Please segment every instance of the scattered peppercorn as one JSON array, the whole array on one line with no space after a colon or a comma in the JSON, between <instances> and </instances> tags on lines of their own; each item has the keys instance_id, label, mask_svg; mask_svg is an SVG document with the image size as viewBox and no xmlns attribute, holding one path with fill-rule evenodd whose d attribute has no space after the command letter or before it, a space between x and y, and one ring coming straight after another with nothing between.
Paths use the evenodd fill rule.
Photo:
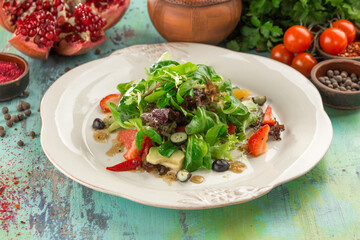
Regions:
<instances>
[{"instance_id":1,"label":"scattered peppercorn","mask_svg":"<svg viewBox=\"0 0 360 240\"><path fill-rule=\"evenodd\" d=\"M30 116L31 114L31 110L29 109L25 110L24 112L26 116Z\"/></svg>"},{"instance_id":2,"label":"scattered peppercorn","mask_svg":"<svg viewBox=\"0 0 360 240\"><path fill-rule=\"evenodd\" d=\"M3 107L2 110L3 115L4 114L8 113L8 108L7 107Z\"/></svg>"},{"instance_id":3,"label":"scattered peppercorn","mask_svg":"<svg viewBox=\"0 0 360 240\"><path fill-rule=\"evenodd\" d=\"M23 108L21 104L20 103L17 107L17 111L19 111L19 112L23 110Z\"/></svg>"},{"instance_id":4,"label":"scattered peppercorn","mask_svg":"<svg viewBox=\"0 0 360 240\"><path fill-rule=\"evenodd\" d=\"M19 120L22 121L25 117L23 113L19 113L18 116Z\"/></svg>"},{"instance_id":5,"label":"scattered peppercorn","mask_svg":"<svg viewBox=\"0 0 360 240\"><path fill-rule=\"evenodd\" d=\"M6 120L10 120L11 119L11 115L7 113L4 115L4 119Z\"/></svg>"},{"instance_id":6,"label":"scattered peppercorn","mask_svg":"<svg viewBox=\"0 0 360 240\"><path fill-rule=\"evenodd\" d=\"M24 110L29 109L31 107L29 103L24 101L20 101L20 104Z\"/></svg>"},{"instance_id":7,"label":"scattered peppercorn","mask_svg":"<svg viewBox=\"0 0 360 240\"><path fill-rule=\"evenodd\" d=\"M27 91L23 91L23 97L26 98L31 94Z\"/></svg>"},{"instance_id":8,"label":"scattered peppercorn","mask_svg":"<svg viewBox=\"0 0 360 240\"><path fill-rule=\"evenodd\" d=\"M6 122L6 124L8 127L12 127L13 125L13 121L9 120Z\"/></svg>"},{"instance_id":9,"label":"scattered peppercorn","mask_svg":"<svg viewBox=\"0 0 360 240\"><path fill-rule=\"evenodd\" d=\"M70 71L72 69L69 67L67 67L63 70L66 72Z\"/></svg>"},{"instance_id":10,"label":"scattered peppercorn","mask_svg":"<svg viewBox=\"0 0 360 240\"><path fill-rule=\"evenodd\" d=\"M95 51L95 54L98 55L101 53L101 49L99 48L98 47Z\"/></svg>"},{"instance_id":11,"label":"scattered peppercorn","mask_svg":"<svg viewBox=\"0 0 360 240\"><path fill-rule=\"evenodd\" d=\"M11 122L12 121L16 123L19 122L19 119L17 115L13 115L11 118Z\"/></svg>"},{"instance_id":12,"label":"scattered peppercorn","mask_svg":"<svg viewBox=\"0 0 360 240\"><path fill-rule=\"evenodd\" d=\"M17 143L18 146L24 146L24 142L21 140L20 139Z\"/></svg>"},{"instance_id":13,"label":"scattered peppercorn","mask_svg":"<svg viewBox=\"0 0 360 240\"><path fill-rule=\"evenodd\" d=\"M34 131L32 131L28 134L32 137L35 137L36 135Z\"/></svg>"},{"instance_id":14,"label":"scattered peppercorn","mask_svg":"<svg viewBox=\"0 0 360 240\"><path fill-rule=\"evenodd\" d=\"M4 130L0 130L0 137L5 137L6 133L6 131Z\"/></svg>"}]
</instances>

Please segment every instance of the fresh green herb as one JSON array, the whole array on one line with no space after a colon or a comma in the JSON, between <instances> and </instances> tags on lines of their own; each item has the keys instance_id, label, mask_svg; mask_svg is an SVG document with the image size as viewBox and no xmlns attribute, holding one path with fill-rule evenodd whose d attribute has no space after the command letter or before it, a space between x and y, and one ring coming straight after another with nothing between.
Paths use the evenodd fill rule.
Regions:
<instances>
[{"instance_id":1,"label":"fresh green herb","mask_svg":"<svg viewBox=\"0 0 360 240\"><path fill-rule=\"evenodd\" d=\"M158 151L160 155L164 156L168 158L172 157L171 156L179 147L175 145L170 141L168 141L166 142L161 145L160 146Z\"/></svg>"},{"instance_id":2,"label":"fresh green herb","mask_svg":"<svg viewBox=\"0 0 360 240\"><path fill-rule=\"evenodd\" d=\"M307 26L317 24L325 23L335 18L349 19L360 27L360 1L358 0L271 0L261 0L257 1L249 0L242 0L243 14L237 28L228 39L227 48L238 51L246 51L255 48L259 49L260 51L271 50L273 46L282 41L282 36L286 29L294 25L302 25Z\"/></svg>"}]
</instances>

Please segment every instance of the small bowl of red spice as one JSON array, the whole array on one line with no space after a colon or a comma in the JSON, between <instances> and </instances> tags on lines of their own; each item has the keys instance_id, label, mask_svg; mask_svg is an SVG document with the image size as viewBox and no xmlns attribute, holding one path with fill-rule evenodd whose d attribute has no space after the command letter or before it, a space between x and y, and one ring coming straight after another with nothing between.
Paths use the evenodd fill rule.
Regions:
<instances>
[{"instance_id":1,"label":"small bowl of red spice","mask_svg":"<svg viewBox=\"0 0 360 240\"><path fill-rule=\"evenodd\" d=\"M25 90L29 83L29 66L26 60L21 57L14 54L6 53L0 53L0 101L6 101L18 96Z\"/></svg>"},{"instance_id":2,"label":"small bowl of red spice","mask_svg":"<svg viewBox=\"0 0 360 240\"><path fill-rule=\"evenodd\" d=\"M336 59L355 60L360 61L360 30L356 29L356 36L354 40L350 43L348 43L348 44L344 50L336 55L330 54L326 52L320 47L320 42L319 44L320 38L316 43L316 49L320 56L324 58L325 59Z\"/></svg>"}]
</instances>

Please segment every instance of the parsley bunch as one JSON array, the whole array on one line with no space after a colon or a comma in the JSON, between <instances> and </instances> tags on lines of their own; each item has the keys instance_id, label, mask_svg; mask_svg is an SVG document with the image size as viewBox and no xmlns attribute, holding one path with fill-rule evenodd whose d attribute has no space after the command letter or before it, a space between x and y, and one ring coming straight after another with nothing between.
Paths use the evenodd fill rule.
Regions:
<instances>
[{"instance_id":1,"label":"parsley bunch","mask_svg":"<svg viewBox=\"0 0 360 240\"><path fill-rule=\"evenodd\" d=\"M250 0L243 0L243 7L242 16L237 28L229 37L226 46L230 49L238 51L245 51L256 48L261 51L271 50L273 46L282 41L282 36L286 29L294 25L301 25L306 26L326 23L335 18L347 19L360 27L360 0L260 0L256 1Z\"/></svg>"}]
</instances>

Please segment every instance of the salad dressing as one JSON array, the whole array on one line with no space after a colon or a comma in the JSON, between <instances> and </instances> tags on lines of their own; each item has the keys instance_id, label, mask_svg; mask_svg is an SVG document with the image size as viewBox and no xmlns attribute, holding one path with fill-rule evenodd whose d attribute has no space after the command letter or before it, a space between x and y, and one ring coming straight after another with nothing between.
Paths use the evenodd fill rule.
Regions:
<instances>
[{"instance_id":1,"label":"salad dressing","mask_svg":"<svg viewBox=\"0 0 360 240\"><path fill-rule=\"evenodd\" d=\"M107 141L109 137L109 133L107 129L102 129L100 130L95 130L93 136L94 140L98 142L103 143L107 142Z\"/></svg>"},{"instance_id":2,"label":"salad dressing","mask_svg":"<svg viewBox=\"0 0 360 240\"><path fill-rule=\"evenodd\" d=\"M246 169L246 165L243 163L239 161L228 161L228 162L230 165L229 171L231 171L235 173L241 173Z\"/></svg>"},{"instance_id":3,"label":"salad dressing","mask_svg":"<svg viewBox=\"0 0 360 240\"><path fill-rule=\"evenodd\" d=\"M124 147L125 146L116 139L113 139L112 142L112 146L106 153L107 156L112 157L117 154L123 152Z\"/></svg>"},{"instance_id":4,"label":"salad dressing","mask_svg":"<svg viewBox=\"0 0 360 240\"><path fill-rule=\"evenodd\" d=\"M177 180L176 175L176 173L172 171L167 172L164 176L163 174L163 176L156 174L160 177L170 186L173 185L171 184Z\"/></svg>"},{"instance_id":5,"label":"salad dressing","mask_svg":"<svg viewBox=\"0 0 360 240\"><path fill-rule=\"evenodd\" d=\"M204 177L199 175L194 175L196 176L192 176L190 179L190 181L197 184L201 184L204 180Z\"/></svg>"}]
</instances>

